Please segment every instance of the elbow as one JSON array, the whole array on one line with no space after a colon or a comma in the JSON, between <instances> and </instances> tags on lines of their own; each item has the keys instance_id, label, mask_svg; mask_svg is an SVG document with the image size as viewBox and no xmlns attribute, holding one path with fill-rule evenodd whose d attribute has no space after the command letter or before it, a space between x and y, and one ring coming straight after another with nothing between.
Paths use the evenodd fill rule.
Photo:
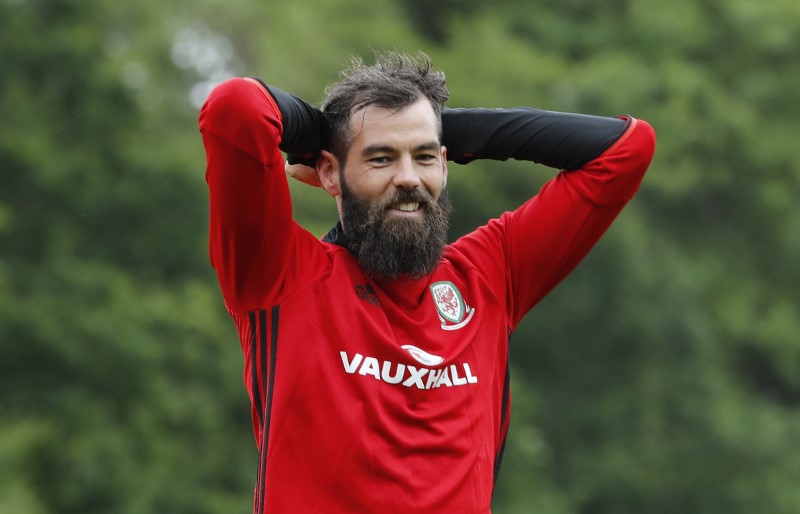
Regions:
<instances>
[{"instance_id":1,"label":"elbow","mask_svg":"<svg viewBox=\"0 0 800 514\"><path fill-rule=\"evenodd\" d=\"M241 116L246 110L242 104L243 90L246 84L240 79L235 78L224 81L212 89L200 110L199 117L199 123L201 131L213 129L222 126L229 126L233 120Z\"/></svg>"},{"instance_id":2,"label":"elbow","mask_svg":"<svg viewBox=\"0 0 800 514\"><path fill-rule=\"evenodd\" d=\"M265 101L264 94L257 85L250 80L242 78L232 78L221 83L211 91L200 111L199 118L199 126L201 131L209 131L218 135L229 135L235 139L242 136L246 136L256 130L261 132L266 131L276 138L280 136L281 128L280 113L276 112L270 103Z\"/></svg>"},{"instance_id":3,"label":"elbow","mask_svg":"<svg viewBox=\"0 0 800 514\"><path fill-rule=\"evenodd\" d=\"M594 203L603 206L622 205L630 201L638 190L654 156L656 143L656 134L650 123L630 117L629 127L616 143L588 168L594 171L603 179L598 184L599 188L594 196Z\"/></svg>"},{"instance_id":4,"label":"elbow","mask_svg":"<svg viewBox=\"0 0 800 514\"><path fill-rule=\"evenodd\" d=\"M643 176L649 167L655 154L656 144L656 134L654 129L647 121L631 118L633 122L621 146L619 158L625 163L624 169L636 175Z\"/></svg>"},{"instance_id":5,"label":"elbow","mask_svg":"<svg viewBox=\"0 0 800 514\"><path fill-rule=\"evenodd\" d=\"M281 139L282 127L280 112L266 97L267 93L253 81L241 78L235 78L223 82L212 90L202 108L199 117L199 126L201 133L217 137L242 152L262 163L268 162L277 150Z\"/></svg>"}]
</instances>

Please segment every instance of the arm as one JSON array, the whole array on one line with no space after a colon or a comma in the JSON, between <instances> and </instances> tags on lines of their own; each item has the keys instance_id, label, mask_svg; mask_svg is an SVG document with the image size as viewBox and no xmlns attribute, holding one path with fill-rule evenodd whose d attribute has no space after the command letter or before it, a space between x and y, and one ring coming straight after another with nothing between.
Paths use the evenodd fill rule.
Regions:
<instances>
[{"instance_id":1,"label":"arm","mask_svg":"<svg viewBox=\"0 0 800 514\"><path fill-rule=\"evenodd\" d=\"M281 149L298 152L308 141L309 132L304 125L304 112L310 112L300 100L280 91L273 92L261 83L251 79L232 79L214 89L201 110L199 122L207 157L206 179L210 197L210 260L216 271L227 306L232 311L241 312L274 304L297 279L293 256L302 251L308 269L313 269L314 262L322 259L315 238L301 229L292 219L292 208Z\"/></svg>"},{"instance_id":2,"label":"arm","mask_svg":"<svg viewBox=\"0 0 800 514\"><path fill-rule=\"evenodd\" d=\"M479 109L456 109L443 116L444 137L449 153L456 162L468 162L476 158L529 160L565 170L545 184L539 193L516 210L505 214L457 242L455 246L475 260L495 284L506 284L501 293L507 301L510 327L514 328L524 315L569 273L585 256L636 192L653 155L655 142L654 132L646 122L632 118L620 119L557 113L532 109L493 110ZM504 258L499 261L492 249L500 248Z\"/></svg>"},{"instance_id":3,"label":"arm","mask_svg":"<svg viewBox=\"0 0 800 514\"><path fill-rule=\"evenodd\" d=\"M462 165L477 159L506 160L510 158L535 162L559 169L577 169L599 155L621 136L626 127L626 122L622 119L547 111L530 108L498 109L444 109L442 114L443 144L448 150L448 159Z\"/></svg>"}]
</instances>

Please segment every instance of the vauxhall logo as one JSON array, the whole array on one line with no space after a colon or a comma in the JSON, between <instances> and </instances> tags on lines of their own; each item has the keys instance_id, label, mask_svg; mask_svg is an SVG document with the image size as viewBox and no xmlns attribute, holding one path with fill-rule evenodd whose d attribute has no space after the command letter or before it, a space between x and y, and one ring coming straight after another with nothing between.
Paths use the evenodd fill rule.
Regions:
<instances>
[{"instance_id":1,"label":"vauxhall logo","mask_svg":"<svg viewBox=\"0 0 800 514\"><path fill-rule=\"evenodd\" d=\"M366 377L370 376L377 380L396 385L427 390L444 386L451 387L477 383L479 378L473 375L468 363L454 364L440 368L420 367L387 361L381 361L374 357L367 356L357 353L351 358L344 350L340 354L345 372L349 374L358 374ZM416 360L422 364L430 366L443 362L443 358L426 352L412 345L404 345L403 348Z\"/></svg>"}]
</instances>

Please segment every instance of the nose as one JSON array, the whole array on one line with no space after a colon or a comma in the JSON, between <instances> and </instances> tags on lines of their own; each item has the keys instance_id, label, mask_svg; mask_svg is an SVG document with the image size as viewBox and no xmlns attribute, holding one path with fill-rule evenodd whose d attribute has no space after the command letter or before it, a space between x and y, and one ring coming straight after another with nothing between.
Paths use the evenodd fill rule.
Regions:
<instances>
[{"instance_id":1,"label":"nose","mask_svg":"<svg viewBox=\"0 0 800 514\"><path fill-rule=\"evenodd\" d=\"M414 162L411 156L405 156L398 160L393 179L393 185L398 188L405 189L415 189L419 187L421 183L420 178L414 165Z\"/></svg>"}]
</instances>

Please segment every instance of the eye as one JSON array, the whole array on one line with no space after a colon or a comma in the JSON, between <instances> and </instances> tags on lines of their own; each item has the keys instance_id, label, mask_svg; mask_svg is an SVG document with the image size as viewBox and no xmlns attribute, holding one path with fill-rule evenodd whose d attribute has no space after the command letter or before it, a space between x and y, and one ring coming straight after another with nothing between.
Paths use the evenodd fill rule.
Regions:
<instances>
[{"instance_id":1,"label":"eye","mask_svg":"<svg viewBox=\"0 0 800 514\"><path fill-rule=\"evenodd\" d=\"M425 163L432 163L438 161L438 155L433 154L429 154L425 153L427 154L421 154L417 155L416 159L420 162Z\"/></svg>"},{"instance_id":2,"label":"eye","mask_svg":"<svg viewBox=\"0 0 800 514\"><path fill-rule=\"evenodd\" d=\"M389 163L391 161L390 157L386 156L377 156L369 159L368 160L369 163L376 165L381 165Z\"/></svg>"}]
</instances>

